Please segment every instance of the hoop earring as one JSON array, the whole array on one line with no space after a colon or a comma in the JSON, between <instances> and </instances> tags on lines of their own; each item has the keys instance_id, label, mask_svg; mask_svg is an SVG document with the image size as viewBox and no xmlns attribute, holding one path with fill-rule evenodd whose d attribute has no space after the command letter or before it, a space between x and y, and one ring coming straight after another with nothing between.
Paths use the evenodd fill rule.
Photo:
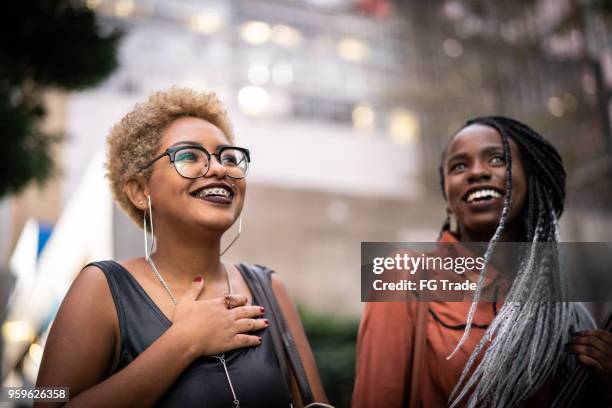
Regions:
<instances>
[{"instance_id":1,"label":"hoop earring","mask_svg":"<svg viewBox=\"0 0 612 408\"><path fill-rule=\"evenodd\" d=\"M228 245L227 245L225 249L221 251L220 256L223 256L232 246L238 239L240 237L242 230L242 216L240 216L238 222L239 222L238 227L238 231L236 235Z\"/></svg>"},{"instance_id":2,"label":"hoop earring","mask_svg":"<svg viewBox=\"0 0 612 408\"><path fill-rule=\"evenodd\" d=\"M151 242L150 247L148 243L147 228L147 208L143 213L143 229L144 235L145 257L147 261L149 261L154 250L156 245L156 241L154 233L152 210L151 198L147 194L147 204L149 216L149 225L151 233Z\"/></svg>"}]
</instances>

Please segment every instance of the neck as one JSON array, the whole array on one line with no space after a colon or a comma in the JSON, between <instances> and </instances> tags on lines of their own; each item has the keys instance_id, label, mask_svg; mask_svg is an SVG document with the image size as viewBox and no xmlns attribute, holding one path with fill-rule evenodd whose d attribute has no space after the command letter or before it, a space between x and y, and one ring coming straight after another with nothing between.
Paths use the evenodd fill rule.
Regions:
<instances>
[{"instance_id":1,"label":"neck","mask_svg":"<svg viewBox=\"0 0 612 408\"><path fill-rule=\"evenodd\" d=\"M489 262L502 274L515 272L516 254L513 250L513 246L507 246L500 250L494 251ZM459 240L462 242L479 242L484 243L479 250L483 256L488 247L488 243L492 238L495 232L495 229L487 231L475 231L467 229L460 225L460 235ZM521 228L517 222L509 222L505 227L498 242L517 242L520 240ZM505 276L511 280L514 276Z\"/></svg>"},{"instance_id":2,"label":"neck","mask_svg":"<svg viewBox=\"0 0 612 408\"><path fill-rule=\"evenodd\" d=\"M459 240L463 242L489 242L492 238L497 227L496 225L493 229L481 230L476 230L467 228L460 224L459 229ZM508 222L505 227L500 238L500 241L505 242L516 242L520 240L521 229L519 224L515 222Z\"/></svg>"},{"instance_id":3,"label":"neck","mask_svg":"<svg viewBox=\"0 0 612 408\"><path fill-rule=\"evenodd\" d=\"M160 224L160 228L156 229L157 248L152 258L161 272L169 281L189 283L198 276L209 282L225 279L225 272L220 260L220 250L221 232L211 232L192 235L179 228L163 228Z\"/></svg>"}]
</instances>

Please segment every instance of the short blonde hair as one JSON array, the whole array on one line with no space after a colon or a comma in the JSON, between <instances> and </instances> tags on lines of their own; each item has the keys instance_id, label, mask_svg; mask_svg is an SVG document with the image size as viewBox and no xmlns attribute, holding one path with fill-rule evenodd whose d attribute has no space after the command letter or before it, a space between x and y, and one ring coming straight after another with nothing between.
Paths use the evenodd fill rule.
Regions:
<instances>
[{"instance_id":1,"label":"short blonde hair","mask_svg":"<svg viewBox=\"0 0 612 408\"><path fill-rule=\"evenodd\" d=\"M227 115L226 109L215 93L198 92L191 89L174 87L167 90L153 93L146 102L138 104L117 123L112 128L107 139L108 149L106 167L108 178L113 196L116 201L133 221L142 226L143 212L132 204L124 190L126 183L141 174L147 181L150 176L152 169L143 169L158 151L163 132L175 120L181 117L195 117L205 120L218 127L224 134L230 143L234 144L234 136L231 123Z\"/></svg>"}]
</instances>

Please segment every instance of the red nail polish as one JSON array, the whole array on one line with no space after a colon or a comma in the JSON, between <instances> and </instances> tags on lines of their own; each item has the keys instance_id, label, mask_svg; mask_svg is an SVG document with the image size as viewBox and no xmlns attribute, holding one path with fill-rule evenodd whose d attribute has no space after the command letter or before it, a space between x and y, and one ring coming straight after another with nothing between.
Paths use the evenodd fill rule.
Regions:
<instances>
[{"instance_id":1,"label":"red nail polish","mask_svg":"<svg viewBox=\"0 0 612 408\"><path fill-rule=\"evenodd\" d=\"M194 279L194 282L200 282L204 279L202 277L198 276Z\"/></svg>"},{"instance_id":2,"label":"red nail polish","mask_svg":"<svg viewBox=\"0 0 612 408\"><path fill-rule=\"evenodd\" d=\"M260 307L260 312L263 313L264 313L265 310L264 307Z\"/></svg>"},{"instance_id":3,"label":"red nail polish","mask_svg":"<svg viewBox=\"0 0 612 408\"><path fill-rule=\"evenodd\" d=\"M262 338L260 336L259 338L259 344L263 343L262 342Z\"/></svg>"},{"instance_id":4,"label":"red nail polish","mask_svg":"<svg viewBox=\"0 0 612 408\"><path fill-rule=\"evenodd\" d=\"M264 322L267 327L269 324L269 323L268 319L264 319Z\"/></svg>"}]
</instances>

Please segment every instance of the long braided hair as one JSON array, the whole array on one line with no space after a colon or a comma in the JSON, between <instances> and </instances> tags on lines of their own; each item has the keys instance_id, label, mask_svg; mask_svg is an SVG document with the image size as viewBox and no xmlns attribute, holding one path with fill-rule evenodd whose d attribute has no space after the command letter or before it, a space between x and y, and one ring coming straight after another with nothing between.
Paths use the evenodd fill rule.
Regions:
<instances>
[{"instance_id":1,"label":"long braided hair","mask_svg":"<svg viewBox=\"0 0 612 408\"><path fill-rule=\"evenodd\" d=\"M565 195L565 173L561 157L554 147L535 131L517 120L499 116L488 116L468 120L461 129L474 124L489 126L500 134L506 163L506 187L503 208L499 223L484 254L484 266L481 270L476 292L468 314L464 333L449 359L456 353L468 337L492 253L508 222L512 195L512 176L509 137L518 145L527 178L527 192L525 206L521 214L521 241L530 242L529 250L522 257L518 271L503 306L472 353L449 400L452 408L472 392L466 406L471 407L479 406L513 407L531 397L560 367L573 364L563 347L570 341L570 331L595 326L582 304L553 301L564 298L569 289L565 277L560 274L556 246L537 244L559 242L558 219L563 212ZM442 163L440 169L440 183L444 194L444 173ZM482 361L473 369L476 359L482 354ZM442 230L450 228L447 220Z\"/></svg>"}]
</instances>

